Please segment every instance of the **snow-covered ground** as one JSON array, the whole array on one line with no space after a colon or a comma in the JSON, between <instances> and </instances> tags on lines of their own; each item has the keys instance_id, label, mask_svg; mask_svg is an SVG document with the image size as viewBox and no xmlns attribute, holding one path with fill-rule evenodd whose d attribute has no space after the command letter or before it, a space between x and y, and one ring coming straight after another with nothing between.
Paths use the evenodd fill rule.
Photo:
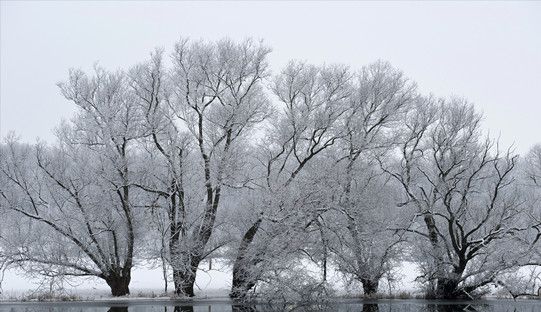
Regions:
<instances>
[{"instance_id":1,"label":"snow-covered ground","mask_svg":"<svg viewBox=\"0 0 541 312\"><path fill-rule=\"evenodd\" d=\"M232 275L230 267L220 265L214 261L212 270L208 270L204 266L209 264L204 263L197 274L196 285L196 297L201 298L226 298L231 284ZM135 268L132 272L132 278L130 286L131 294L130 298L158 298L164 296L164 284L161 269L142 266ZM2 293L0 297L4 300L11 298L19 298L48 289L48 285L43 285L39 278L27 276L16 270L12 269L6 271L2 285ZM103 280L96 278L78 278L64 283L65 293L84 299L105 299L111 297L109 288ZM410 263L405 263L397 270L401 276L401 280L393 287L393 293L406 292L414 292L418 289L414 280L417 275L415 266ZM335 285L340 295L353 292L359 293L357 287L346 287L342 278L330 269L329 282ZM382 281L380 288L381 293L389 293L387 281ZM173 284L169 281L169 292L173 291Z\"/></svg>"}]
</instances>

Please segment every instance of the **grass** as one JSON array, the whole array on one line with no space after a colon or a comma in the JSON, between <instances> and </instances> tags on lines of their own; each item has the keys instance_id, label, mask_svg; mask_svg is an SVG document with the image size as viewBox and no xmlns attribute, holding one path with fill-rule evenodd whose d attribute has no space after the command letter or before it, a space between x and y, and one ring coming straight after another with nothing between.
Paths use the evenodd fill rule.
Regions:
<instances>
[{"instance_id":1,"label":"grass","mask_svg":"<svg viewBox=\"0 0 541 312\"><path fill-rule=\"evenodd\" d=\"M65 302L76 301L80 301L84 299L74 294L65 294L43 293L31 293L33 294L26 295L21 298L18 298L17 301L25 302L34 301L44 302L49 301L60 301Z\"/></svg>"}]
</instances>

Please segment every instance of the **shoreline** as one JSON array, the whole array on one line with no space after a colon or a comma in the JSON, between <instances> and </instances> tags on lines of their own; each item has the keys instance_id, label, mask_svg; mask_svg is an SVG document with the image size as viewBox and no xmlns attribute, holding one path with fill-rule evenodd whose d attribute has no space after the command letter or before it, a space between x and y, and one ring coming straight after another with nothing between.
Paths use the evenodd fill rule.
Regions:
<instances>
[{"instance_id":1,"label":"shoreline","mask_svg":"<svg viewBox=\"0 0 541 312\"><path fill-rule=\"evenodd\" d=\"M274 303L262 301L258 301L242 303L236 303L231 299L222 297L208 298L134 298L126 297L124 298L117 298L89 300L87 299L83 300L63 301L59 300L41 301L36 300L32 301L0 301L0 307L5 306L32 306L36 305L49 306L74 306L97 307L114 307L145 306L151 305L172 306L231 305L238 305L249 306L260 305L283 304L300 305L321 304L320 301L302 303L294 302ZM328 298L323 303L338 304L356 304L360 303L373 304L397 304L404 303L413 304L417 303L422 304L432 303L436 304L455 305L479 304L499 302L506 303L525 303L529 302L541 305L539 298L522 298L514 300L511 298L485 298L474 300L469 300L459 299L455 300L447 299L423 299L413 298L409 299L397 298Z\"/></svg>"}]
</instances>

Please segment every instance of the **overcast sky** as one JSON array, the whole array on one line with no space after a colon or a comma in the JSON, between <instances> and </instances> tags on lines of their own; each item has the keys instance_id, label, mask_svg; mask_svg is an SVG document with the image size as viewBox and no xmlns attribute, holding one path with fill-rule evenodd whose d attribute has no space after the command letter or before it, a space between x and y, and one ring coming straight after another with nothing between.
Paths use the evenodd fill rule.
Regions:
<instances>
[{"instance_id":1,"label":"overcast sky","mask_svg":"<svg viewBox=\"0 0 541 312\"><path fill-rule=\"evenodd\" d=\"M125 68L145 59L154 47L163 47L169 50L181 35L195 38L216 39L227 36L237 39L248 37L262 38L272 47L271 64L275 72L290 59L301 59L316 63L344 63L357 67L380 59L387 60L418 82L422 91L440 96L458 95L471 99L485 115L485 126L505 144L515 144L518 152L526 152L533 143L541 142L541 2L383 2L198 2L92 2L88 1L58 2L33 1L29 2L1 2L1 96L0 137L13 130L25 141L34 142L37 137L50 141L54 139L53 130L62 118L68 118L75 109L60 96L56 83L66 78L70 67L90 69L95 62L112 69Z\"/></svg>"}]
</instances>

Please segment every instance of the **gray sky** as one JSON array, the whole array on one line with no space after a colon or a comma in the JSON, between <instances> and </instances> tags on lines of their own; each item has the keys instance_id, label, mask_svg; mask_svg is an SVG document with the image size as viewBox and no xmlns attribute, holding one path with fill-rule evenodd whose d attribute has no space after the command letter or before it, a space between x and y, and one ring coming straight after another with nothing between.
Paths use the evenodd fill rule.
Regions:
<instances>
[{"instance_id":1,"label":"gray sky","mask_svg":"<svg viewBox=\"0 0 541 312\"><path fill-rule=\"evenodd\" d=\"M153 48L159 46L169 50L181 35L195 38L216 39L225 36L240 39L251 36L264 39L273 49L271 64L275 72L292 57L318 63L344 63L357 67L380 59L387 60L418 82L422 91L440 96L458 95L471 99L485 115L485 126L495 135L501 134L502 144L515 144L517 152L526 152L533 143L541 142L541 2L382 2L199 2L95 2L85 1L63 2L11 2L1 2L1 96L0 137L13 129L23 140L33 142L38 137L50 141L54 139L53 130L62 118L68 118L75 108L62 98L55 83L66 78L69 67L91 68L95 61L108 68L124 68L144 60Z\"/></svg>"}]
</instances>

